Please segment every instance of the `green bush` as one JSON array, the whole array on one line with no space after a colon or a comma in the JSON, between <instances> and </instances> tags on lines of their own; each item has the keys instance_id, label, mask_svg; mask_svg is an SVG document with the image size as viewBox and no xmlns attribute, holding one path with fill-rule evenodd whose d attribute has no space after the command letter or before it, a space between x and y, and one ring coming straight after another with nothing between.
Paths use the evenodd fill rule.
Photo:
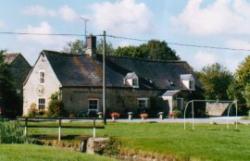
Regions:
<instances>
[{"instance_id":1,"label":"green bush","mask_svg":"<svg viewBox=\"0 0 250 161\"><path fill-rule=\"evenodd\" d=\"M23 135L23 130L19 125L17 122L5 121L7 122L0 122L0 143L24 143L26 139L25 138L24 133Z\"/></svg>"},{"instance_id":2,"label":"green bush","mask_svg":"<svg viewBox=\"0 0 250 161\"><path fill-rule=\"evenodd\" d=\"M38 115L38 111L37 107L35 103L32 103L30 106L29 110L28 108L28 117L36 117L34 116Z\"/></svg>"},{"instance_id":3,"label":"green bush","mask_svg":"<svg viewBox=\"0 0 250 161\"><path fill-rule=\"evenodd\" d=\"M62 100L59 99L59 93L57 92L53 94L52 94L50 99L51 99L49 103L48 110L48 116L51 117L56 117L63 116L67 115L65 111L64 112L63 104Z\"/></svg>"}]
</instances>

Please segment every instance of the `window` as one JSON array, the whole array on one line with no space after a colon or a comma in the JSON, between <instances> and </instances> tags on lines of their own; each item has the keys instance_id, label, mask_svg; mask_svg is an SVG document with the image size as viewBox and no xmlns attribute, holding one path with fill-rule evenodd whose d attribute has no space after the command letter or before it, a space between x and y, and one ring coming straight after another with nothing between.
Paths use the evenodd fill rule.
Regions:
<instances>
[{"instance_id":1,"label":"window","mask_svg":"<svg viewBox=\"0 0 250 161\"><path fill-rule=\"evenodd\" d=\"M38 103L38 107L39 111L41 111L45 110L45 99L43 98L39 98Z\"/></svg>"},{"instance_id":2,"label":"window","mask_svg":"<svg viewBox=\"0 0 250 161\"><path fill-rule=\"evenodd\" d=\"M149 107L148 106L148 98L138 98L138 107L142 109Z\"/></svg>"},{"instance_id":3,"label":"window","mask_svg":"<svg viewBox=\"0 0 250 161\"><path fill-rule=\"evenodd\" d=\"M98 99L89 99L89 110L92 111L98 111L99 101Z\"/></svg>"},{"instance_id":4,"label":"window","mask_svg":"<svg viewBox=\"0 0 250 161\"><path fill-rule=\"evenodd\" d=\"M189 83L189 89L194 89L194 82L190 80Z\"/></svg>"},{"instance_id":5,"label":"window","mask_svg":"<svg viewBox=\"0 0 250 161\"><path fill-rule=\"evenodd\" d=\"M132 78L132 86L138 86L138 81L135 77L133 80Z\"/></svg>"},{"instance_id":6,"label":"window","mask_svg":"<svg viewBox=\"0 0 250 161\"><path fill-rule=\"evenodd\" d=\"M44 83L45 81L45 73L44 72L40 72L40 83Z\"/></svg>"}]
</instances>

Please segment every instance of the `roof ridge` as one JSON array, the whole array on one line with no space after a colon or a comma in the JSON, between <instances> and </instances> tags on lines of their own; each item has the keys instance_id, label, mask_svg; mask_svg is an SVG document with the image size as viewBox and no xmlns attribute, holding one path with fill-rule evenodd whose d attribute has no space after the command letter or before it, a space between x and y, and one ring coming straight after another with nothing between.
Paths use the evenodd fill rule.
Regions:
<instances>
[{"instance_id":1,"label":"roof ridge","mask_svg":"<svg viewBox=\"0 0 250 161\"><path fill-rule=\"evenodd\" d=\"M163 60L155 59L141 58L135 58L127 56L120 56L110 55L106 57L114 58L127 59L141 61L149 62L164 63L187 63L187 61L181 60Z\"/></svg>"},{"instance_id":2,"label":"roof ridge","mask_svg":"<svg viewBox=\"0 0 250 161\"><path fill-rule=\"evenodd\" d=\"M60 51L46 50L42 50L42 52L40 53L51 54L63 56L70 56L68 57L77 56L85 56L85 54L73 54L68 52Z\"/></svg>"}]
</instances>

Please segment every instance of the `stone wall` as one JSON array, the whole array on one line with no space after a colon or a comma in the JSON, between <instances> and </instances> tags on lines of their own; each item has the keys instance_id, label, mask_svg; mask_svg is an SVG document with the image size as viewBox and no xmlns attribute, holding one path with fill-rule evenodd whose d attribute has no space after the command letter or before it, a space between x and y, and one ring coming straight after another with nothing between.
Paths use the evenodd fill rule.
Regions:
<instances>
[{"instance_id":1,"label":"stone wall","mask_svg":"<svg viewBox=\"0 0 250 161\"><path fill-rule=\"evenodd\" d=\"M158 96L160 91L154 90L146 90L136 89L128 88L130 89L114 88L108 88L107 90L106 99L107 113L112 112L119 112L125 115L126 113L131 111L136 112L138 109L138 102L137 98L147 98L154 97ZM65 88L66 87L62 88L61 87L62 97L65 109L70 113L76 113L83 112L83 113L88 111L88 100L91 99L99 99L99 111L102 111L102 88L87 87L83 87L81 88L77 87ZM150 106L150 101L149 104Z\"/></svg>"}]
</instances>

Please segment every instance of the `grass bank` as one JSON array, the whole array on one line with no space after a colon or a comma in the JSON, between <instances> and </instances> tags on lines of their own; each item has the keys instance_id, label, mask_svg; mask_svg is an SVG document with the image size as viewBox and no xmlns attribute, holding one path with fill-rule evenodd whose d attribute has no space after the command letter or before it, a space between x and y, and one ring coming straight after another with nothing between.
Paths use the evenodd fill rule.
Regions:
<instances>
[{"instance_id":1,"label":"grass bank","mask_svg":"<svg viewBox=\"0 0 250 161\"><path fill-rule=\"evenodd\" d=\"M116 160L110 158L94 155L89 155L77 152L70 151L63 149L51 147L34 145L28 144L0 144L0 161L114 161Z\"/></svg>"},{"instance_id":2,"label":"grass bank","mask_svg":"<svg viewBox=\"0 0 250 161\"><path fill-rule=\"evenodd\" d=\"M200 124L196 125L196 130L189 129L185 131L183 129L183 124L150 123L109 123L105 129L97 130L97 136L111 136L120 140L122 144L121 148L125 151L127 150L136 152L149 153L163 155L173 155L182 158L198 160L234 161L248 161L250 157L250 147L249 149L250 141L250 128L246 125L239 125L239 130L233 130L234 126L231 124L231 129L227 130L225 125L216 125ZM91 135L92 130L80 129L63 129L63 134L68 135L72 134L79 135ZM28 134L43 134L56 135L58 129L31 129Z\"/></svg>"}]
</instances>

